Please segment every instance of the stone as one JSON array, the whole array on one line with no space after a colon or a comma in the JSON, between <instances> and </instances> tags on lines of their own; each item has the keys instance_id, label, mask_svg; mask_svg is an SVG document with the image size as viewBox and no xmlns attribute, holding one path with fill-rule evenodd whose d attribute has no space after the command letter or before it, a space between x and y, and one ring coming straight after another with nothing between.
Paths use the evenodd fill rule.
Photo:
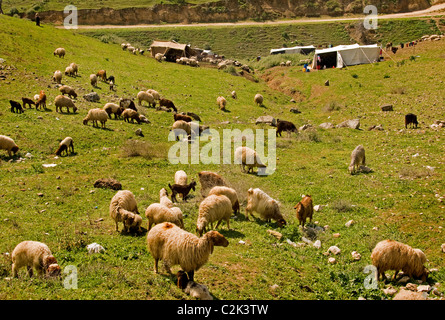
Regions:
<instances>
[{"instance_id":1,"label":"stone","mask_svg":"<svg viewBox=\"0 0 445 320\"><path fill-rule=\"evenodd\" d=\"M321 247L321 241L320 240L316 240L313 245L315 248L320 249Z\"/></svg>"},{"instance_id":2,"label":"stone","mask_svg":"<svg viewBox=\"0 0 445 320\"><path fill-rule=\"evenodd\" d=\"M136 135L139 136L144 137L143 132L142 134L142 129L140 128L138 128L135 132Z\"/></svg>"},{"instance_id":3,"label":"stone","mask_svg":"<svg viewBox=\"0 0 445 320\"><path fill-rule=\"evenodd\" d=\"M393 300L427 300L427 296L425 293L415 292L408 290L404 289L400 289L400 291L394 296Z\"/></svg>"},{"instance_id":4,"label":"stone","mask_svg":"<svg viewBox=\"0 0 445 320\"><path fill-rule=\"evenodd\" d=\"M122 186L120 182L114 179L110 178L103 179L101 178L102 179L97 179L94 183L94 187L97 188L106 188L114 190L121 190L122 188Z\"/></svg>"},{"instance_id":5,"label":"stone","mask_svg":"<svg viewBox=\"0 0 445 320\"><path fill-rule=\"evenodd\" d=\"M382 105L381 108L382 111L393 111L393 105L388 104L386 105Z\"/></svg>"},{"instance_id":6,"label":"stone","mask_svg":"<svg viewBox=\"0 0 445 320\"><path fill-rule=\"evenodd\" d=\"M397 289L396 289L392 287L389 287L381 290L387 295L393 295L397 293Z\"/></svg>"},{"instance_id":7,"label":"stone","mask_svg":"<svg viewBox=\"0 0 445 320\"><path fill-rule=\"evenodd\" d=\"M328 257L328 262L331 264L335 264L337 262L335 258L331 257L329 259Z\"/></svg>"},{"instance_id":8,"label":"stone","mask_svg":"<svg viewBox=\"0 0 445 320\"><path fill-rule=\"evenodd\" d=\"M269 229L268 231L267 229L267 233L273 236L279 240L281 240L282 236L282 234L276 231L272 230Z\"/></svg>"},{"instance_id":9,"label":"stone","mask_svg":"<svg viewBox=\"0 0 445 320\"><path fill-rule=\"evenodd\" d=\"M427 292L427 293L432 290L432 287L429 285L419 285L417 288L417 292Z\"/></svg>"},{"instance_id":10,"label":"stone","mask_svg":"<svg viewBox=\"0 0 445 320\"><path fill-rule=\"evenodd\" d=\"M96 243L92 243L88 245L87 248L89 254L104 252L105 251L104 247Z\"/></svg>"},{"instance_id":11,"label":"stone","mask_svg":"<svg viewBox=\"0 0 445 320\"><path fill-rule=\"evenodd\" d=\"M324 84L325 86L329 86L330 85L330 81L328 80L326 80Z\"/></svg>"},{"instance_id":12,"label":"stone","mask_svg":"<svg viewBox=\"0 0 445 320\"><path fill-rule=\"evenodd\" d=\"M335 255L337 255L342 251L336 246L332 246L326 251L329 253L331 253Z\"/></svg>"},{"instance_id":13,"label":"stone","mask_svg":"<svg viewBox=\"0 0 445 320\"><path fill-rule=\"evenodd\" d=\"M258 124L263 123L268 124L274 126L276 126L276 119L274 117L270 116L260 116L260 117L256 119L255 124Z\"/></svg>"},{"instance_id":14,"label":"stone","mask_svg":"<svg viewBox=\"0 0 445 320\"><path fill-rule=\"evenodd\" d=\"M304 131L313 127L312 126L311 124L306 124L298 128L298 131Z\"/></svg>"},{"instance_id":15,"label":"stone","mask_svg":"<svg viewBox=\"0 0 445 320\"><path fill-rule=\"evenodd\" d=\"M442 252L445 253L445 243L441 245Z\"/></svg>"},{"instance_id":16,"label":"stone","mask_svg":"<svg viewBox=\"0 0 445 320\"><path fill-rule=\"evenodd\" d=\"M359 129L360 127L360 119L349 119L351 120L347 120L341 123L336 126L338 128L345 128L343 127L354 129Z\"/></svg>"},{"instance_id":17,"label":"stone","mask_svg":"<svg viewBox=\"0 0 445 320\"><path fill-rule=\"evenodd\" d=\"M329 122L325 123L323 123L319 125L320 128L325 129L332 129L336 127L331 123Z\"/></svg>"},{"instance_id":18,"label":"stone","mask_svg":"<svg viewBox=\"0 0 445 320\"><path fill-rule=\"evenodd\" d=\"M292 108L291 107L290 112L297 114L301 113L301 111L300 111L296 108Z\"/></svg>"},{"instance_id":19,"label":"stone","mask_svg":"<svg viewBox=\"0 0 445 320\"><path fill-rule=\"evenodd\" d=\"M89 93L83 96L84 99L90 102L98 102L100 101L100 97L96 92L92 92L90 93Z\"/></svg>"},{"instance_id":20,"label":"stone","mask_svg":"<svg viewBox=\"0 0 445 320\"><path fill-rule=\"evenodd\" d=\"M406 287L407 290L413 291L417 291L417 285L413 283L407 283L405 287Z\"/></svg>"},{"instance_id":21,"label":"stone","mask_svg":"<svg viewBox=\"0 0 445 320\"><path fill-rule=\"evenodd\" d=\"M349 220L349 221L345 223L346 228L347 227L351 227L350 226L355 223L355 221L353 220Z\"/></svg>"},{"instance_id":22,"label":"stone","mask_svg":"<svg viewBox=\"0 0 445 320\"><path fill-rule=\"evenodd\" d=\"M350 253L352 254L351 255L355 261L357 261L361 259L361 254L355 251L354 251Z\"/></svg>"}]
</instances>

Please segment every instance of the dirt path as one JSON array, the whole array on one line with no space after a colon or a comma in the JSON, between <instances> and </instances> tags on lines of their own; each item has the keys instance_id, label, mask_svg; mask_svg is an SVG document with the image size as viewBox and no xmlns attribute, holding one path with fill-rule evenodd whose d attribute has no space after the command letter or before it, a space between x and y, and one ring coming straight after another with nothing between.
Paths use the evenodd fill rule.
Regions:
<instances>
[{"instance_id":1,"label":"dirt path","mask_svg":"<svg viewBox=\"0 0 445 320\"><path fill-rule=\"evenodd\" d=\"M164 25L154 24L128 25L79 25L78 29L106 29L129 28L157 28L161 27L165 28L172 27L185 27L226 26L235 26L258 25L266 25L289 24L303 23L322 22L347 21L360 20L364 19L364 15L359 17L339 18L329 18L286 20L275 21L257 22L248 21L244 22L224 23L207 23L185 24L162 24ZM438 14L440 10L445 10L445 3L435 5L427 9L413 12L392 14L380 15L378 19L392 19L413 17L430 16ZM56 28L63 28L63 26L59 26Z\"/></svg>"}]
</instances>

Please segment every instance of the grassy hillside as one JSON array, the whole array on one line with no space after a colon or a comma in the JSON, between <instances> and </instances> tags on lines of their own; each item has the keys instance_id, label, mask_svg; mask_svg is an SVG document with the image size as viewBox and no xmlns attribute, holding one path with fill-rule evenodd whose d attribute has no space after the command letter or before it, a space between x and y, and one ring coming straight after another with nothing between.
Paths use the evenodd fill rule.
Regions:
<instances>
[{"instance_id":1,"label":"grassy hillside","mask_svg":"<svg viewBox=\"0 0 445 320\"><path fill-rule=\"evenodd\" d=\"M426 127L436 119L444 119L443 103L445 95L440 70L444 70L444 40L407 55L404 64L397 58L381 64L303 74L299 67L270 69L258 83L217 70L157 62L147 56L135 56L121 50L118 45L109 44L78 34L45 26L37 29L31 22L0 16L0 55L5 61L0 72L6 79L0 80L1 134L11 136L20 147L19 155L11 159L2 151L0 155L1 208L0 213L0 299L191 299L175 286L175 277L169 277L161 267L159 276L152 272L153 260L145 245L146 235L121 234L114 231L114 222L109 218L108 205L115 191L93 188L93 182L99 178L115 178L135 194L140 213L150 204L158 201L159 190L173 181L174 173L182 168L195 181L200 170L218 171L240 194L242 215L232 219L229 231L224 224L219 230L231 242L227 248L217 247L207 264L195 274L195 280L206 285L215 299L356 299L360 296L370 299L392 298L379 290L364 289L365 267L370 264L370 252L378 241L389 238L401 241L424 250L429 260L426 267L439 269L429 275L429 283L443 282L445 277L440 246L443 241L443 203L437 200L444 196L443 145L444 131L434 131ZM82 120L90 108L100 107L121 97L134 97L140 89L154 88L174 102L181 111L191 111L201 115L204 124L219 130L234 128L271 128L254 124L257 116L268 115L292 121L298 125L331 121L336 124L343 120L360 117L364 128L381 123L386 131L354 130L350 129L316 130L277 138L277 171L266 178L242 173L237 165L172 165L167 158L167 151L174 143L167 140L169 127L173 122L172 114L143 107L138 108L152 123L135 125L118 120L107 121L107 130L82 125ZM56 280L28 279L23 271L20 279L11 279L10 253L18 242L31 239L47 243L62 266L75 265L78 270L78 290L67 290ZM274 222L245 221L246 190L257 186L280 201L288 225L281 230ZM299 243L304 233L298 226L293 208L303 194L312 194L315 204L327 205L313 216L316 225L329 227L318 235L323 247L293 247L285 239ZM77 114L56 114L53 101L58 92L50 77L55 69L63 70L73 60L79 65L79 77L62 79L78 91ZM99 83L100 103L89 103L81 97L92 89L87 76L103 68L116 77L117 92L110 92L106 84ZM44 88L49 98L48 111L27 109L23 115L9 112L9 99L20 100L22 96L31 97ZM363 144L367 152L367 163L375 172L350 176L347 169L351 151L359 144ZM179 204L185 216L185 228L193 233L201 199L199 185L189 202ZM54 158L58 142L66 136L74 137L76 155ZM420 129L403 129L403 114L409 111L419 115ZM215 102L218 95L228 96L233 89L238 93L238 100L228 99L227 112L219 111ZM343 250L333 266L324 254L332 244ZM87 255L86 245L93 242L101 244L107 250L103 255ZM301 98L298 105L289 102L292 95L284 95L290 82ZM265 96L264 108L256 107L252 100L257 91ZM388 114L378 111L381 103L393 103L396 111ZM62 45L68 52L64 59L53 57L52 51ZM269 229L281 232L284 237L279 241L267 233ZM360 252L362 260L352 261L351 251ZM287 111L297 106L303 113L295 114ZM137 137L134 132L141 127L145 137ZM322 86L326 79L331 79L331 87ZM47 169L41 165L52 163L58 165ZM352 219L356 222L349 228L344 224ZM408 56L420 55L412 62ZM433 172L426 170L427 165L435 168Z\"/></svg>"}]
</instances>

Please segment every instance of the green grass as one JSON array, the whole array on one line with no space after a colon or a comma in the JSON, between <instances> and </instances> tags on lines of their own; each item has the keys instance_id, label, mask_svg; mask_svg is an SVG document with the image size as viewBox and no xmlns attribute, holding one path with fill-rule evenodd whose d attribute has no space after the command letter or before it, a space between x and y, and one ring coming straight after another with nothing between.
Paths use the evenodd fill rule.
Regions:
<instances>
[{"instance_id":1,"label":"green grass","mask_svg":"<svg viewBox=\"0 0 445 320\"><path fill-rule=\"evenodd\" d=\"M443 41L419 45L414 53L420 57L409 61L410 51L393 59L406 62L398 65L392 60L378 64L302 74L301 67L275 67L257 75L261 80L257 83L214 69L189 67L168 63L159 63L147 56L135 56L121 50L119 45L105 43L79 34L46 26L37 29L31 22L0 16L0 56L10 68L0 70L7 78L0 81L0 117L1 133L12 137L20 147L19 155L10 160L3 150L0 155L0 235L0 299L190 299L162 269L158 276L152 272L153 260L146 248L145 235L126 235L115 232L107 209L115 191L93 188L93 182L99 178L115 178L135 194L140 212L158 199L159 190L173 181L174 173L182 168L195 181L200 170L218 171L240 194L242 216L232 219L230 232L224 226L218 230L231 242L227 248L217 247L207 264L195 274L195 280L208 286L215 299L302 299L356 299L360 296L370 299L388 298L379 290L364 289L364 267L370 264L370 251L379 240L390 238L421 248L429 259L426 267L440 269L430 275L429 283L444 282L441 248L444 204L438 201L435 194L444 195L443 147L444 131L434 131L427 128L435 119L444 119L443 106L444 92L440 70L444 70ZM229 128L270 128L254 124L257 117L266 114L290 120L298 126L329 121L335 124L347 119L361 117L362 128L381 123L386 131L338 129L328 130L316 129L313 134L277 138L277 171L268 177L243 174L237 165L171 165L166 155L173 143L167 140L172 114L141 107L151 124L132 125L119 120L107 121L107 131L83 125L82 120L90 108L100 107L121 97L135 97L139 90L153 88L174 102L181 111L192 111L203 117L203 123L220 131ZM35 240L47 243L63 268L71 264L78 268L78 290L65 290L60 282L40 279L29 280L22 271L20 279L11 279L11 262L8 254L21 240ZM257 186L280 201L288 225L280 230L274 222L245 221L246 190ZM315 204L328 205L313 215L318 226L330 226L319 237L323 248L290 246L285 239L300 243L303 232L298 226L293 207L301 198L301 194L312 194ZM73 60L79 65L79 78L63 78L63 83L73 86L79 93L77 115L57 114L53 102L58 91L50 79L55 69L63 70ZM88 75L103 68L116 77L117 93L110 92L105 84L99 83L100 104L86 102L81 96L91 90ZM19 100L23 96L31 97L44 88L49 98L48 111L27 109L23 115L9 112L9 99ZM366 148L368 164L375 172L350 176L347 169L351 152L358 143ZM185 215L185 228L193 232L201 198L199 185L189 202L179 204ZM59 141L68 135L74 138L76 155L54 159L54 153ZM421 128L403 130L403 115L407 112L417 113ZM143 156L128 157L129 140L142 140L149 149L140 151ZM233 89L238 93L238 100L228 99L227 112L221 112L216 105L216 96L228 96ZM335 265L330 265L324 253L333 244L342 250ZM87 255L86 245L93 242L101 244L107 250L103 255ZM258 91L265 96L264 108L254 107L253 97ZM53 56L53 49L64 46L68 53L63 60ZM381 113L378 107L385 102L394 104L395 112ZM269 228L283 233L283 239L278 241L266 232ZM295 89L298 105L290 103L289 85ZM354 262L349 254L358 250L363 259ZM436 168L431 175L422 174L426 164ZM289 113L289 108L297 106L302 114ZM337 108L325 108L330 101L337 101ZM404 94L394 93L393 88L405 87ZM145 136L137 137L133 132L140 127ZM46 163L56 163L56 168L42 168ZM347 229L345 223L352 219L357 222ZM329 88L323 85L326 79L331 80Z\"/></svg>"}]
</instances>

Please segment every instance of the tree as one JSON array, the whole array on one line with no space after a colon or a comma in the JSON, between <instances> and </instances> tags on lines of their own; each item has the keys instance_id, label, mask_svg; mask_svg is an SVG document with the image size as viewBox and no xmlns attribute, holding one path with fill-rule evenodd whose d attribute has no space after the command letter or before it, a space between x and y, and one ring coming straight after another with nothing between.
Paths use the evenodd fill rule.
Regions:
<instances>
[{"instance_id":1,"label":"tree","mask_svg":"<svg viewBox=\"0 0 445 320\"><path fill-rule=\"evenodd\" d=\"M3 14L2 5L2 0L0 0L0 14Z\"/></svg>"}]
</instances>

